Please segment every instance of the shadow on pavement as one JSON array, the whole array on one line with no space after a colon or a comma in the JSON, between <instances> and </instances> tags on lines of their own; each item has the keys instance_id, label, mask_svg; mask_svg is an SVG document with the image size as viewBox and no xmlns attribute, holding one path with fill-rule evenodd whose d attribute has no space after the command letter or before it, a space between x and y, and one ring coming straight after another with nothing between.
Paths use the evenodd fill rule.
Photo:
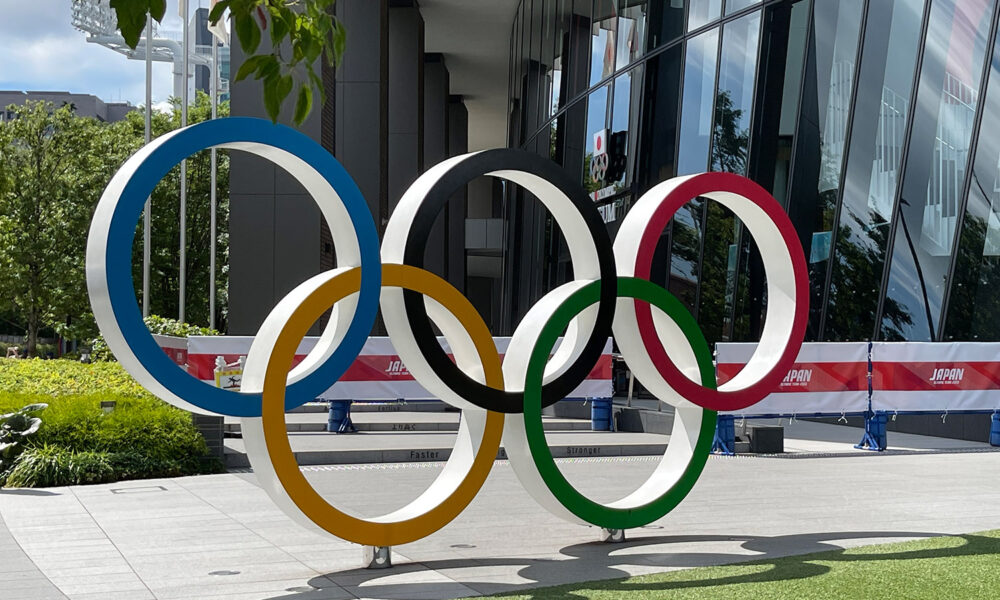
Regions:
<instances>
[{"instance_id":1,"label":"shadow on pavement","mask_svg":"<svg viewBox=\"0 0 1000 600\"><path fill-rule=\"evenodd\" d=\"M892 532L880 531L808 534L785 536L656 536L633 539L620 544L588 543L568 546L559 551L566 559L486 558L453 559L403 564L387 570L357 569L332 573L310 580L311 591L293 596L281 596L301 600L321 600L329 597L329 591L322 590L336 584L349 587L364 586L365 596L405 598L421 596L436 592L447 598L447 583L438 579L433 583L400 581L405 574L432 571L445 571L466 568L519 567L516 575L532 583L504 584L496 580L477 582L475 575L468 578L454 577L455 594L460 595L469 588L485 594L508 593L531 594L532 588L599 581L586 588L623 592L643 592L712 587L718 585L783 581L819 576L831 571L830 567L809 562L816 553L825 552L824 561L858 562L923 559L993 554L1000 555L1000 539L972 535L954 536L965 541L962 546L885 554L848 554L833 542L848 540L876 540L938 537L946 534L923 532ZM633 565L670 569L716 566L751 561L761 567L761 571L733 576L691 581L628 583L622 580L631 576L620 566ZM700 552L690 544L736 542L742 550L757 553ZM580 600L571 588L558 595L546 591L546 599ZM683 544L676 554L661 547L666 544ZM803 560L777 560L797 556ZM381 579L392 579L384 584L376 583Z\"/></svg>"},{"instance_id":2,"label":"shadow on pavement","mask_svg":"<svg viewBox=\"0 0 1000 600\"><path fill-rule=\"evenodd\" d=\"M60 496L61 494L49 491L23 488L19 488L15 489L0 489L0 495L21 496Z\"/></svg>"}]
</instances>

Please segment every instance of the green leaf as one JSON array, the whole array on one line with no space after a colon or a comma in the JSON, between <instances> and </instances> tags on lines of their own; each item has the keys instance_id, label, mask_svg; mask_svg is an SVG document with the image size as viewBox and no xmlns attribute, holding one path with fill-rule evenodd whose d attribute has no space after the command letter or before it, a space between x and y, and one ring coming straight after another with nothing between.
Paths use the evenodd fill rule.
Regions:
<instances>
[{"instance_id":1,"label":"green leaf","mask_svg":"<svg viewBox=\"0 0 1000 600\"><path fill-rule=\"evenodd\" d=\"M292 91L294 85L294 81L292 76L289 74L283 76L279 79L277 93L278 91L279 103L283 103Z\"/></svg>"},{"instance_id":2,"label":"green leaf","mask_svg":"<svg viewBox=\"0 0 1000 600\"><path fill-rule=\"evenodd\" d=\"M274 58L270 55L256 55L249 58L240 66L235 79L236 82L242 81L251 74L257 72L269 58Z\"/></svg>"},{"instance_id":3,"label":"green leaf","mask_svg":"<svg viewBox=\"0 0 1000 600\"><path fill-rule=\"evenodd\" d=\"M167 7L166 0L150 0L149 7L149 13L156 22L162 22Z\"/></svg>"},{"instance_id":4,"label":"green leaf","mask_svg":"<svg viewBox=\"0 0 1000 600\"><path fill-rule=\"evenodd\" d=\"M212 9L209 16L210 23L215 24L219 21L230 4L232 0L220 0Z\"/></svg>"},{"instance_id":5,"label":"green leaf","mask_svg":"<svg viewBox=\"0 0 1000 600\"><path fill-rule=\"evenodd\" d=\"M280 113L281 103L281 99L278 92L278 82L280 78L278 75L273 75L264 79L263 92L263 98L266 111L272 122L276 122Z\"/></svg>"},{"instance_id":6,"label":"green leaf","mask_svg":"<svg viewBox=\"0 0 1000 600\"><path fill-rule=\"evenodd\" d=\"M254 18L248 14L234 14L233 19L236 32L242 48L247 54L254 54L259 46L261 38L261 33L258 25Z\"/></svg>"},{"instance_id":7,"label":"green leaf","mask_svg":"<svg viewBox=\"0 0 1000 600\"><path fill-rule=\"evenodd\" d=\"M149 0L144 2L133 0L110 0L109 7L116 11L117 20L119 29L126 43L130 48L135 49L140 39L146 24L146 18Z\"/></svg>"},{"instance_id":8,"label":"green leaf","mask_svg":"<svg viewBox=\"0 0 1000 600\"><path fill-rule=\"evenodd\" d=\"M295 108L294 119L295 125L300 126L305 120L311 111L313 99L312 90L308 85L303 84L300 89Z\"/></svg>"}]
</instances>

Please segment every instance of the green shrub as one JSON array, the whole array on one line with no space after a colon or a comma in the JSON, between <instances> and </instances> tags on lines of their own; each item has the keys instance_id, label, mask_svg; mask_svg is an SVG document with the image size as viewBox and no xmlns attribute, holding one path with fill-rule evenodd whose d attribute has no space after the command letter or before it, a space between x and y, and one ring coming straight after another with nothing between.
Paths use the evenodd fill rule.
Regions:
<instances>
[{"instance_id":1,"label":"green shrub","mask_svg":"<svg viewBox=\"0 0 1000 600\"><path fill-rule=\"evenodd\" d=\"M214 329L200 327L172 319L165 318L154 315L144 318L145 323L151 334L165 335L177 337L204 336L221 335ZM93 340L91 356L95 362L104 362L116 360L102 335Z\"/></svg>"},{"instance_id":2,"label":"green shrub","mask_svg":"<svg viewBox=\"0 0 1000 600\"><path fill-rule=\"evenodd\" d=\"M12 406L20 407L43 399L48 400L41 428L25 444L26 448L7 475L7 486L42 486L100 482L218 472L223 468L218 460L206 458L209 449L188 413L148 396L138 398L101 394L56 397L0 392L0 413ZM102 400L116 402L113 412L105 413L101 407Z\"/></svg>"},{"instance_id":3,"label":"green shrub","mask_svg":"<svg viewBox=\"0 0 1000 600\"><path fill-rule=\"evenodd\" d=\"M43 446L25 451L7 477L7 487L49 487L73 485L107 483L116 481L116 474L110 455L105 452L76 452L53 446Z\"/></svg>"},{"instance_id":4,"label":"green shrub","mask_svg":"<svg viewBox=\"0 0 1000 600\"><path fill-rule=\"evenodd\" d=\"M55 397L78 395L106 394L110 396L143 399L153 399L151 395L128 374L122 366L116 363L103 363L87 364L66 360L14 359L0 358L0 392Z\"/></svg>"}]
</instances>

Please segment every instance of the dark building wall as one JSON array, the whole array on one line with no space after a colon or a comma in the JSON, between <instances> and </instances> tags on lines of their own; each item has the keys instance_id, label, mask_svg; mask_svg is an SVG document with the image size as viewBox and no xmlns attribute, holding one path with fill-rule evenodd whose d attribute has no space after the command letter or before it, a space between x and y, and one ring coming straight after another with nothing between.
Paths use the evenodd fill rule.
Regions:
<instances>
[{"instance_id":1,"label":"dark building wall","mask_svg":"<svg viewBox=\"0 0 1000 600\"><path fill-rule=\"evenodd\" d=\"M267 160L241 152L232 152L230 179L230 231L229 335L253 335L275 304L290 291L310 277L320 272L320 212L314 201L290 175ZM266 118L260 82L249 78L232 86L231 115L248 116ZM321 142L321 110L314 110L299 130L316 141ZM246 57L237 45L232 50L233 63L238 67ZM289 109L283 111L283 121L289 125Z\"/></svg>"},{"instance_id":2,"label":"dark building wall","mask_svg":"<svg viewBox=\"0 0 1000 600\"><path fill-rule=\"evenodd\" d=\"M425 68L423 21L416 3L396 0L341 0L336 3L337 16L350 33L340 69L321 67L328 98L325 105L318 104L301 130L333 153L354 179L365 198L380 234L400 197L425 169L425 154L433 154L433 162L467 151L467 116L461 98L451 97L446 63L440 56L432 57L429 69ZM230 334L253 334L274 305L290 290L312 275L335 265L333 241L313 201L287 174L266 161L234 151L231 168L230 267ZM465 193L461 193L446 210L428 246L434 260L430 267L462 289L465 281L464 242ZM265 117L259 82L249 80L232 85L232 115ZM239 48L233 48L233 74L245 58ZM384 333L380 324L374 333Z\"/></svg>"}]
</instances>

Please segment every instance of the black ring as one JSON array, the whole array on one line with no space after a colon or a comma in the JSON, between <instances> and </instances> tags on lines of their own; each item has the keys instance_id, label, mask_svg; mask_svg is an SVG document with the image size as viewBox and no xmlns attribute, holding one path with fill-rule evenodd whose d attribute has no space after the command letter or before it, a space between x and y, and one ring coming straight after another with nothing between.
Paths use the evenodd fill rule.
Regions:
<instances>
[{"instance_id":1,"label":"black ring","mask_svg":"<svg viewBox=\"0 0 1000 600\"><path fill-rule=\"evenodd\" d=\"M540 177L557 187L578 209L593 238L598 258L601 286L597 317L589 339L579 357L563 374L542 387L542 407L548 407L564 398L585 380L600 358L610 334L617 300L617 276L612 244L605 224L585 190L554 162L523 150L497 149L475 154L453 166L430 189L414 215L404 248L404 263L423 268L425 243L417 241L427 239L438 215L457 191L478 177L499 171L520 171ZM417 344L429 365L439 379L464 399L483 409L510 414L523 413L523 393L497 390L475 381L454 364L438 343L425 307L423 295L412 291L402 291L406 316Z\"/></svg>"}]
</instances>

